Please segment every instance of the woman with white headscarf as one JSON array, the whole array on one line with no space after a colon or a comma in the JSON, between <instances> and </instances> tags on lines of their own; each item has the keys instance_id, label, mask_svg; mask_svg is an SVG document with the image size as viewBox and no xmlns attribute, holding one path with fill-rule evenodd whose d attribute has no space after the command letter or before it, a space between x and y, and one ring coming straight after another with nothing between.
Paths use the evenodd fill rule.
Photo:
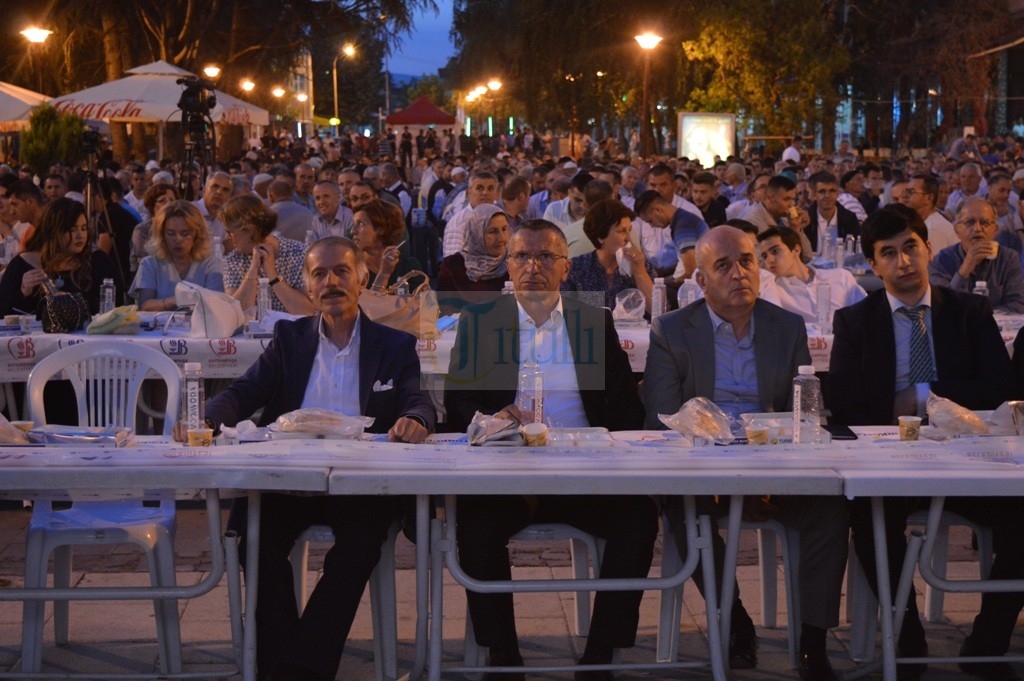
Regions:
<instances>
[{"instance_id":1,"label":"woman with white headscarf","mask_svg":"<svg viewBox=\"0 0 1024 681\"><path fill-rule=\"evenodd\" d=\"M509 227L508 216L494 204L482 204L474 208L468 222L462 250L447 257L442 261L439 273L437 290L442 312L448 314L459 311L465 305L485 299L491 294L501 291L508 278L506 247L509 239Z\"/></svg>"}]
</instances>

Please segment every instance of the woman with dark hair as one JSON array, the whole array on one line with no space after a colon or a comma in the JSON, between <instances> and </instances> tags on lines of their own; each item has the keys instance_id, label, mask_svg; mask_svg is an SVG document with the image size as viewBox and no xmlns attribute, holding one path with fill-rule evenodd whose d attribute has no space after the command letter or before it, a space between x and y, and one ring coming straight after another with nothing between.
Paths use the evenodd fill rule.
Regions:
<instances>
[{"instance_id":1,"label":"woman with dark hair","mask_svg":"<svg viewBox=\"0 0 1024 681\"><path fill-rule=\"evenodd\" d=\"M177 189L171 184L160 182L154 184L147 189L143 197L143 204L146 210L151 217L138 224L133 231L131 239L130 264L133 272L137 272L143 258L151 254L145 251L151 235L154 219L159 211L168 204L179 199Z\"/></svg>"},{"instance_id":2,"label":"woman with dark hair","mask_svg":"<svg viewBox=\"0 0 1024 681\"><path fill-rule=\"evenodd\" d=\"M270 300L272 309L298 315L308 315L314 313L314 305L307 294L303 280L303 265L306 249L303 243L274 234L278 215L272 211L255 195L233 197L225 204L220 216L227 233L233 241L234 249L224 257L224 290L240 301L245 309L256 306L259 277L266 277L270 284Z\"/></svg>"},{"instance_id":3,"label":"woman with dark hair","mask_svg":"<svg viewBox=\"0 0 1024 681\"><path fill-rule=\"evenodd\" d=\"M439 302L444 313L458 312L466 304L475 302L473 293L478 292L480 299L488 293L502 291L505 282L509 280L506 249L509 239L509 223L507 214L493 204L482 204L474 208L467 222L465 239L462 250L443 259L440 268L438 279Z\"/></svg>"},{"instance_id":4,"label":"woman with dark hair","mask_svg":"<svg viewBox=\"0 0 1024 681\"><path fill-rule=\"evenodd\" d=\"M422 266L416 258L402 254L399 248L406 235L405 222L400 208L375 199L359 207L353 217L352 240L363 250L369 271L369 286L376 289L385 288L393 284L401 276L413 270L421 270ZM415 288L416 282L412 282L410 288Z\"/></svg>"},{"instance_id":5,"label":"woman with dark hair","mask_svg":"<svg viewBox=\"0 0 1024 681\"><path fill-rule=\"evenodd\" d=\"M584 232L595 247L595 251L572 258L571 266L566 279L561 286L562 292L604 292L604 307L614 309L617 294L625 289L636 288L644 294L646 301L645 309L649 314L655 269L645 260L642 250L631 242L632 220L636 215L618 200L608 199L596 202L588 211L584 220Z\"/></svg>"},{"instance_id":6,"label":"woman with dark hair","mask_svg":"<svg viewBox=\"0 0 1024 681\"><path fill-rule=\"evenodd\" d=\"M221 261L212 256L212 247L206 223L198 209L189 201L173 201L157 212L152 222L152 236L147 247L153 254L144 258L129 292L136 299L139 309L149 311L172 310L176 308L175 286L180 281L187 281L211 290L224 291Z\"/></svg>"},{"instance_id":7,"label":"woman with dark hair","mask_svg":"<svg viewBox=\"0 0 1024 681\"><path fill-rule=\"evenodd\" d=\"M124 292L118 267L112 259L101 251L92 251L92 240L84 206L73 199L59 198L47 205L24 251L11 261L0 279L0 316L16 312L35 313L45 297L44 282L49 278L60 291L83 294L92 315L98 313L100 304L100 288L105 278L113 279L116 287L117 305L121 304Z\"/></svg>"}]
</instances>

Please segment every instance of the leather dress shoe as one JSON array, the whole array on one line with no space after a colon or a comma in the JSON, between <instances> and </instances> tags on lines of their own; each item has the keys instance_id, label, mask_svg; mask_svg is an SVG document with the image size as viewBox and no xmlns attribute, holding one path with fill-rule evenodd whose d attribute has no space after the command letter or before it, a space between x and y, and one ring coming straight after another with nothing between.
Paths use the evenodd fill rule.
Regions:
<instances>
[{"instance_id":1,"label":"leather dress shoe","mask_svg":"<svg viewBox=\"0 0 1024 681\"><path fill-rule=\"evenodd\" d=\"M918 681L927 669L927 663L902 663L897 665L897 681ZM922 639L921 641L912 643L904 643L896 647L896 658L909 657L928 657L928 651L927 643Z\"/></svg>"},{"instance_id":2,"label":"leather dress shoe","mask_svg":"<svg viewBox=\"0 0 1024 681\"><path fill-rule=\"evenodd\" d=\"M798 672L799 676L802 681L837 681L838 677L834 671L826 654L802 652L800 656L798 668Z\"/></svg>"},{"instance_id":3,"label":"leather dress shoe","mask_svg":"<svg viewBox=\"0 0 1024 681\"><path fill-rule=\"evenodd\" d=\"M487 664L492 667L524 667L524 662L518 651L499 651L493 650L489 652ZM512 673L486 672L481 676L481 681L525 681L526 677L525 673L510 672Z\"/></svg>"},{"instance_id":4,"label":"leather dress shoe","mask_svg":"<svg viewBox=\"0 0 1024 681\"><path fill-rule=\"evenodd\" d=\"M959 669L969 675L990 681L1020 681L1021 678L1013 667L1007 662L969 662L965 661L959 663ZM966 641L960 649L960 657L982 656L987 654L984 652L973 648Z\"/></svg>"},{"instance_id":5,"label":"leather dress shoe","mask_svg":"<svg viewBox=\"0 0 1024 681\"><path fill-rule=\"evenodd\" d=\"M729 650L729 669L754 669L757 665L758 640L754 630L751 628L734 631L730 637Z\"/></svg>"},{"instance_id":6,"label":"leather dress shoe","mask_svg":"<svg viewBox=\"0 0 1024 681\"><path fill-rule=\"evenodd\" d=\"M614 681L614 676L610 670L578 670L574 672L574 681Z\"/></svg>"}]
</instances>

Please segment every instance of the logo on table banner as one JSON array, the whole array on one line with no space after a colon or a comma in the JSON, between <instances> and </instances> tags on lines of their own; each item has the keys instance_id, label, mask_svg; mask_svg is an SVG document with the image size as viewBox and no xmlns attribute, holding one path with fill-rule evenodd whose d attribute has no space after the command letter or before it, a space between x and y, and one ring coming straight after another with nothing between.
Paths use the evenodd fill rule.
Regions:
<instances>
[{"instance_id":1,"label":"logo on table banner","mask_svg":"<svg viewBox=\"0 0 1024 681\"><path fill-rule=\"evenodd\" d=\"M622 339L624 340L620 340L620 344L623 350L628 352L635 349L635 344L632 340L626 339Z\"/></svg>"},{"instance_id":2,"label":"logo on table banner","mask_svg":"<svg viewBox=\"0 0 1024 681\"><path fill-rule=\"evenodd\" d=\"M821 337L808 337L808 346L810 351L817 351L824 350L828 349L828 343L826 339Z\"/></svg>"},{"instance_id":3,"label":"logo on table banner","mask_svg":"<svg viewBox=\"0 0 1024 681\"><path fill-rule=\"evenodd\" d=\"M228 356L237 354L237 348L234 340L230 339L217 339L215 340L210 340L209 343L211 349L216 356Z\"/></svg>"},{"instance_id":4,"label":"logo on table banner","mask_svg":"<svg viewBox=\"0 0 1024 681\"><path fill-rule=\"evenodd\" d=\"M188 343L186 339L164 339L160 341L161 350L168 356L183 356L188 354Z\"/></svg>"},{"instance_id":5,"label":"logo on table banner","mask_svg":"<svg viewBox=\"0 0 1024 681\"><path fill-rule=\"evenodd\" d=\"M63 349L80 343L85 342L84 339L76 339L72 338L66 339L62 338L58 340L58 349Z\"/></svg>"},{"instance_id":6,"label":"logo on table banner","mask_svg":"<svg viewBox=\"0 0 1024 681\"><path fill-rule=\"evenodd\" d=\"M435 340L429 339L421 339L417 341L417 351L422 352L433 352L437 350L437 345Z\"/></svg>"},{"instance_id":7,"label":"logo on table banner","mask_svg":"<svg viewBox=\"0 0 1024 681\"><path fill-rule=\"evenodd\" d=\"M35 346L33 340L29 337L18 337L8 340L8 349L13 359L30 359L36 356Z\"/></svg>"}]
</instances>

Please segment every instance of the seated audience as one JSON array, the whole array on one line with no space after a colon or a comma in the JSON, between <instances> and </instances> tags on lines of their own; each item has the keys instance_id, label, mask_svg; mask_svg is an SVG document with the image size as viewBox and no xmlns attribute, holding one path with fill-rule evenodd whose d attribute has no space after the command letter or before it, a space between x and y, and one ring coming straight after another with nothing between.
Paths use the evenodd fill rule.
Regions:
<instances>
[{"instance_id":1,"label":"seated audience","mask_svg":"<svg viewBox=\"0 0 1024 681\"><path fill-rule=\"evenodd\" d=\"M443 259L441 263L437 287L442 312L446 314L459 311L468 303L481 302L488 292L500 292L509 279L506 247L509 240L508 216L494 204L484 203L475 207L467 223L465 242L462 250Z\"/></svg>"}]
</instances>

